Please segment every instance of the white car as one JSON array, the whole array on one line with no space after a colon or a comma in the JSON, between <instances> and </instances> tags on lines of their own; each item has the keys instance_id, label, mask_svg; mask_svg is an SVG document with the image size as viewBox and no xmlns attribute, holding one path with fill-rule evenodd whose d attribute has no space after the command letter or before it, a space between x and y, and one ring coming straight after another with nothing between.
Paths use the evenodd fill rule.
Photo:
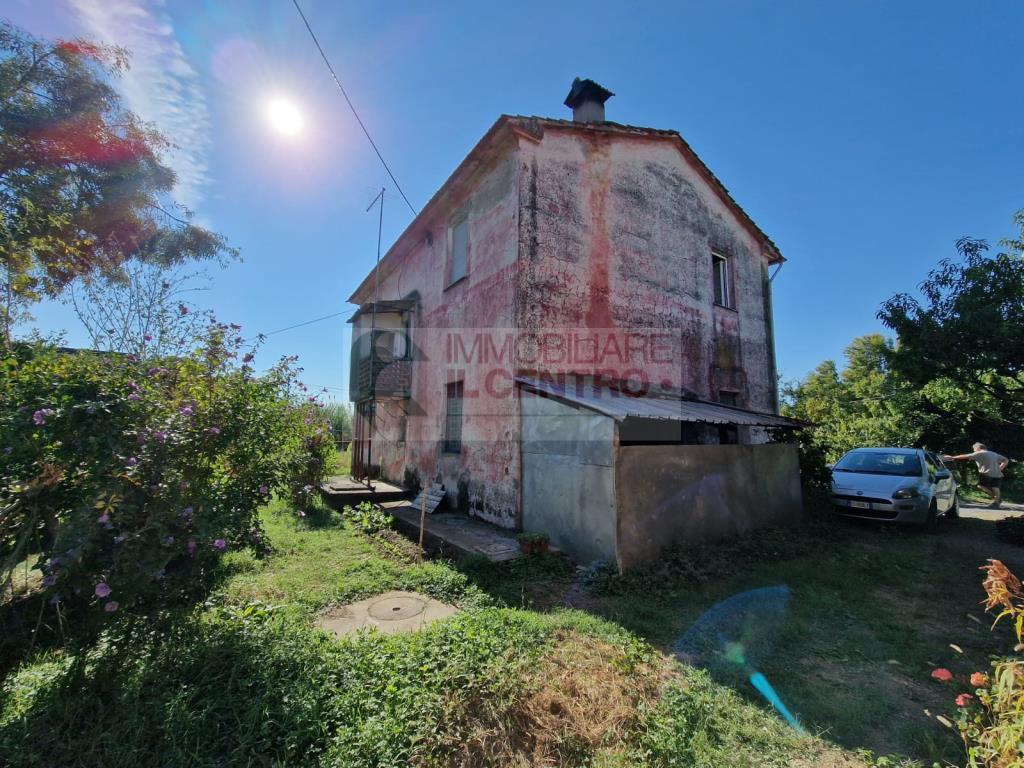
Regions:
<instances>
[{"instance_id":1,"label":"white car","mask_svg":"<svg viewBox=\"0 0 1024 768\"><path fill-rule=\"evenodd\" d=\"M902 523L934 525L939 515L957 519L959 511L956 482L952 473L935 454L921 449L899 448L859 448L846 453L832 468L832 504L835 512L846 516Z\"/></svg>"}]
</instances>

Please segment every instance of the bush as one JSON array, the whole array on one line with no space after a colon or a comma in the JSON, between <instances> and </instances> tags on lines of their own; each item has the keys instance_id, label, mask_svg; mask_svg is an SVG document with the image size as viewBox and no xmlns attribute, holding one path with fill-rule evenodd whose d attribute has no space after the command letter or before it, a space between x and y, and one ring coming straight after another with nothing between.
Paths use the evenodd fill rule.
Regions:
<instances>
[{"instance_id":1,"label":"bush","mask_svg":"<svg viewBox=\"0 0 1024 768\"><path fill-rule=\"evenodd\" d=\"M365 534L372 535L392 527L393 523L392 516L375 505L369 502L362 502L357 507L347 506L342 509L343 521Z\"/></svg>"},{"instance_id":2,"label":"bush","mask_svg":"<svg viewBox=\"0 0 1024 768\"><path fill-rule=\"evenodd\" d=\"M297 416L301 418L300 441L299 449L292 454L288 460L289 480L289 494L292 506L303 516L304 511L320 502L319 491L334 453L334 445L329 422L321 411L321 406L311 397L308 402L299 407Z\"/></svg>"},{"instance_id":3,"label":"bush","mask_svg":"<svg viewBox=\"0 0 1024 768\"><path fill-rule=\"evenodd\" d=\"M323 426L310 417L310 406L296 407L294 359L284 360L261 377L253 376L251 352L236 364L242 342L235 326L213 324L197 353L188 357L141 361L134 356L61 350L48 345L19 345L0 356L0 450L5 455L0 471L0 577L9 580L10 570L32 552L50 603L70 608L89 607L88 615L101 617L130 609L141 611L179 600L195 591L223 551L261 541L257 511L275 489L287 489L312 477L315 461L306 456Z\"/></svg>"}]
</instances>

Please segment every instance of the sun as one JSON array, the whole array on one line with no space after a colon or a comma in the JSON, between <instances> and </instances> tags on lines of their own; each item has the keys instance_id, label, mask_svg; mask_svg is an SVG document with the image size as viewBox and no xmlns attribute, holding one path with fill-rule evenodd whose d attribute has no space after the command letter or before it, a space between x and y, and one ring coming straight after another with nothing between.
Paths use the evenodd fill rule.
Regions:
<instances>
[{"instance_id":1,"label":"sun","mask_svg":"<svg viewBox=\"0 0 1024 768\"><path fill-rule=\"evenodd\" d=\"M294 103L284 98L274 98L268 103L266 113L271 126L278 132L287 136L294 136L300 133L304 126L304 120L302 114Z\"/></svg>"}]
</instances>

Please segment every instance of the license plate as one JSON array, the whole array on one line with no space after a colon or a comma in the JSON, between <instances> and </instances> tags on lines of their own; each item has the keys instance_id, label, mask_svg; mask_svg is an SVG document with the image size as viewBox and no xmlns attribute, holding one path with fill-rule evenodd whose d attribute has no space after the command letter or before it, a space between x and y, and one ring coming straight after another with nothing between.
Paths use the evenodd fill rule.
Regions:
<instances>
[{"instance_id":1,"label":"license plate","mask_svg":"<svg viewBox=\"0 0 1024 768\"><path fill-rule=\"evenodd\" d=\"M850 501L850 506L854 508L863 509L870 509L871 507L870 503L862 501Z\"/></svg>"}]
</instances>

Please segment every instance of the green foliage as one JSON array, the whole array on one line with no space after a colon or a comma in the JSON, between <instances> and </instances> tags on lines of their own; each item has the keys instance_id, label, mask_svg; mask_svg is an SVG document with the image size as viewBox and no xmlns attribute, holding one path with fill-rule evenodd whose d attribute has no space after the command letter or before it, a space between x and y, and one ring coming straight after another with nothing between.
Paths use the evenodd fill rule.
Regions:
<instances>
[{"instance_id":1,"label":"green foliage","mask_svg":"<svg viewBox=\"0 0 1024 768\"><path fill-rule=\"evenodd\" d=\"M884 303L879 313L880 319L899 336L899 345L889 355L893 369L911 386L923 389L926 397L961 424L970 424L971 437L960 430L948 430L945 439L966 446L973 439L1002 446L1004 450L1024 450L1024 344L1024 211L1018 212L1014 218L1022 236L1001 242L1007 251L989 257L987 242L964 237L957 241L960 260L943 259L920 286L921 299L902 292Z\"/></svg>"},{"instance_id":2,"label":"green foliage","mask_svg":"<svg viewBox=\"0 0 1024 768\"><path fill-rule=\"evenodd\" d=\"M890 370L888 359L893 350L892 344L879 334L870 334L853 340L845 350L846 366L841 372L833 361L825 361L801 383L787 385L783 391L783 414L815 424L811 441L832 463L852 448L867 446L915 446L936 417L926 410L921 393Z\"/></svg>"},{"instance_id":3,"label":"green foliage","mask_svg":"<svg viewBox=\"0 0 1024 768\"><path fill-rule=\"evenodd\" d=\"M170 638L122 647L116 639L69 664L46 661L43 675L35 665L7 680L0 722L0 753L19 765L192 766L247 765L258 755L269 764L363 766L400 765L428 762L442 765L449 750L459 745L459 723L451 721L451 701L493 700L514 688L523 668L542 651L554 623L509 610L484 610L463 614L417 633L401 635L364 634L339 642L309 628L279 609L261 605L221 608L181 624Z\"/></svg>"},{"instance_id":4,"label":"green foliage","mask_svg":"<svg viewBox=\"0 0 1024 768\"><path fill-rule=\"evenodd\" d=\"M329 422L322 413L322 406L311 396L307 401L298 407L294 415L302 421L299 449L288 456L289 491L293 507L302 514L310 508L322 504L319 494L320 488L334 459L335 449Z\"/></svg>"},{"instance_id":5,"label":"green foliage","mask_svg":"<svg viewBox=\"0 0 1024 768\"><path fill-rule=\"evenodd\" d=\"M550 538L549 534L542 532L528 532L524 531L517 535L517 540L521 543L528 544L540 544L549 542Z\"/></svg>"},{"instance_id":6,"label":"green foliage","mask_svg":"<svg viewBox=\"0 0 1024 768\"><path fill-rule=\"evenodd\" d=\"M787 768L793 764L795 757L804 757L810 764L814 745L810 739L802 738L780 720L764 717L763 713L729 690L713 683L704 671L690 670L685 685L675 684L669 687L659 705L647 715L636 762L652 768L671 768L675 766L692 766L696 768L738 768L755 765L764 767Z\"/></svg>"},{"instance_id":7,"label":"green foliage","mask_svg":"<svg viewBox=\"0 0 1024 768\"><path fill-rule=\"evenodd\" d=\"M324 413L330 422L331 426L331 430L336 440L351 440L353 435L352 420L352 413L350 408L347 404L337 403L328 403L324 405Z\"/></svg>"},{"instance_id":8,"label":"green foliage","mask_svg":"<svg viewBox=\"0 0 1024 768\"><path fill-rule=\"evenodd\" d=\"M169 144L168 140L123 107L112 82L129 64L126 50L80 40L52 42L36 39L6 22L0 22L0 302L0 343L10 342L10 329L21 307L43 295L59 295L74 279L118 275L120 266L129 259L165 266L193 259L221 258L236 255L221 236L190 223L187 210L172 216L161 204L176 182L174 173L160 161Z\"/></svg>"},{"instance_id":9,"label":"green foliage","mask_svg":"<svg viewBox=\"0 0 1024 768\"><path fill-rule=\"evenodd\" d=\"M392 516L379 507L367 501L361 503L355 507L347 506L342 510L342 517L345 522L365 534L371 535L383 530L390 529L393 524Z\"/></svg>"},{"instance_id":10,"label":"green foliage","mask_svg":"<svg viewBox=\"0 0 1024 768\"><path fill-rule=\"evenodd\" d=\"M313 463L305 453L323 425L310 418L311 406L295 407L292 398L296 375L289 360L257 378L248 363L234 365L241 343L236 326L212 325L202 348L191 357L141 361L132 356L63 351L51 347L19 345L0 358L0 508L0 555L5 559L0 577L7 581L13 566L34 552L48 598L59 608L82 609L80 616L93 617L146 610L186 598L200 588L223 552L261 541L257 511L274 489L294 487L296 466L306 473Z\"/></svg>"}]
</instances>

